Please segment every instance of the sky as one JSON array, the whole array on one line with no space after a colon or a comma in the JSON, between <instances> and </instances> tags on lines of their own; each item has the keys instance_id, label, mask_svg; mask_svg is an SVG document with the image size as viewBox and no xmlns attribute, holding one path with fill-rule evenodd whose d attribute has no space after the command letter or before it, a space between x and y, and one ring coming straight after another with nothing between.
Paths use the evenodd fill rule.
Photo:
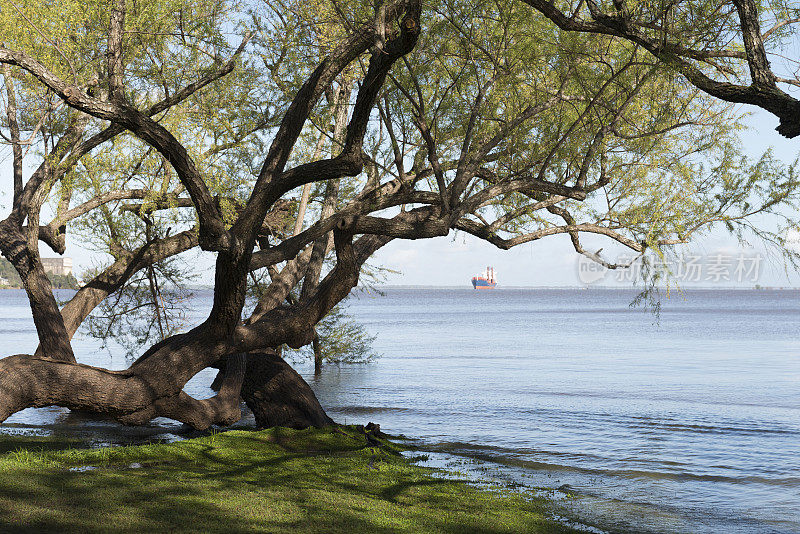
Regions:
<instances>
[{"instance_id":1,"label":"sky","mask_svg":"<svg viewBox=\"0 0 800 534\"><path fill-rule=\"evenodd\" d=\"M588 263L573 250L567 235L554 236L504 251L469 235L459 232L444 237L414 241L395 240L376 253L370 264L397 271L387 274L383 283L394 285L470 286L470 278L492 265L496 271L499 286L571 287L589 285L631 285L636 270L610 272ZM715 231L687 247L684 262L673 261L670 266L680 287L700 286L709 287L800 286L800 274L786 271L783 262L764 249L743 247L722 231ZM787 164L793 162L800 151L800 140L787 140L776 133L777 119L765 112L743 105L742 111L754 111L746 121L750 129L741 136L747 154L757 157L772 146L776 156ZM68 237L66 256L72 257L77 275L98 261L92 252L83 249ZM191 264L198 267L198 284L213 284L213 255L193 252L188 255ZM7 212L12 190L9 158L0 158L0 181L2 214ZM582 240L586 249L594 251L602 247L604 258L615 259L622 250L605 239L586 235ZM42 243L42 252L45 257L55 255Z\"/></svg>"}]
</instances>

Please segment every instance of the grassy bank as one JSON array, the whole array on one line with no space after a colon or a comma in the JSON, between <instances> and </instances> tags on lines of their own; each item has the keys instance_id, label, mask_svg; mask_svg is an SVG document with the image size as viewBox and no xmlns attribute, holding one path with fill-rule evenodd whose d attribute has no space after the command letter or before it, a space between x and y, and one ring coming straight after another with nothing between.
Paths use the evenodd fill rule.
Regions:
<instances>
[{"instance_id":1,"label":"grassy bank","mask_svg":"<svg viewBox=\"0 0 800 534\"><path fill-rule=\"evenodd\" d=\"M0 437L0 531L29 532L216 532L450 532L567 532L571 531L544 518L542 502L523 499L520 495L483 491L461 482L436 478L432 471L415 466L397 454L395 447L387 442L375 447L355 426L336 429L298 431L274 429L259 432L233 431L167 445L81 449L48 450L70 445L39 438Z\"/></svg>"}]
</instances>

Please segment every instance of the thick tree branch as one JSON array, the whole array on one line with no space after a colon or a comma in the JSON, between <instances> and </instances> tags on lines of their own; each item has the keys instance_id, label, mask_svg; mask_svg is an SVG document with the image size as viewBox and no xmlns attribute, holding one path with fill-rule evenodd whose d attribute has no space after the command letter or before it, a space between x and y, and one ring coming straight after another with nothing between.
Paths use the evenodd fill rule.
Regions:
<instances>
[{"instance_id":1,"label":"thick tree branch","mask_svg":"<svg viewBox=\"0 0 800 534\"><path fill-rule=\"evenodd\" d=\"M757 18L740 19L747 52L754 83L748 86L716 81L705 74L685 58L696 59L702 58L681 45L648 37L620 16L612 16L601 13L593 1L587 2L593 12L594 22L585 22L568 17L547 0L521 0L542 13L560 28L569 31L610 35L623 38L641 46L657 58L682 73L693 85L712 96L729 102L756 105L774 114L780 121L777 131L788 139L800 135L800 101L770 84L770 71L765 71L768 65L759 48L759 41L763 49L763 41L757 33L758 25ZM752 17L754 12L743 3L745 17Z\"/></svg>"},{"instance_id":2,"label":"thick tree branch","mask_svg":"<svg viewBox=\"0 0 800 534\"><path fill-rule=\"evenodd\" d=\"M552 226L506 239L499 236L486 227L468 219L460 219L456 224L456 229L461 230L487 241L501 249L507 250L515 246L537 240L548 236L575 232L592 233L607 236L636 251L642 251L642 245L612 229L597 224L585 223L562 226Z\"/></svg>"},{"instance_id":3,"label":"thick tree branch","mask_svg":"<svg viewBox=\"0 0 800 534\"><path fill-rule=\"evenodd\" d=\"M16 94L11 69L9 65L3 63L3 76L5 84L7 99L6 114L9 127L10 142L12 147L13 165L13 198L16 199L21 195L22 191L23 170L22 165L23 158L18 119L17 115L18 111L17 109Z\"/></svg>"},{"instance_id":4,"label":"thick tree branch","mask_svg":"<svg viewBox=\"0 0 800 534\"><path fill-rule=\"evenodd\" d=\"M124 92L123 77L124 73L123 56L123 42L126 8L126 0L114 0L113 4L110 10L108 38L107 41L107 67L109 91L109 98L113 101L119 104L124 103Z\"/></svg>"},{"instance_id":5,"label":"thick tree branch","mask_svg":"<svg viewBox=\"0 0 800 534\"><path fill-rule=\"evenodd\" d=\"M221 215L214 204L210 193L199 171L183 145L166 129L153 120L148 115L122 103L104 102L83 92L80 88L67 84L47 70L43 65L23 53L12 51L0 46L0 62L19 66L32 74L41 82L61 97L70 106L98 118L110 121L129 130L156 149L170 162L195 203L200 221L200 245L207 250L217 250L228 249L232 244Z\"/></svg>"},{"instance_id":6,"label":"thick tree branch","mask_svg":"<svg viewBox=\"0 0 800 534\"><path fill-rule=\"evenodd\" d=\"M775 88L776 76L772 73L767 57L758 21L758 10L753 0L732 0L737 10L741 26L743 41L753 85L768 88Z\"/></svg>"},{"instance_id":7,"label":"thick tree branch","mask_svg":"<svg viewBox=\"0 0 800 534\"><path fill-rule=\"evenodd\" d=\"M284 167L291 151L311 110L325 90L345 67L374 43L376 32L375 22L365 24L349 38L343 42L323 61L297 93L288 109L274 138L245 210L234 225L232 232L245 237L254 223L263 217L270 204L286 192L310 181L316 181L355 175L362 169L361 148L369 117L388 70L397 59L411 50L415 44L420 30L419 22L420 6L417 0L402 0L382 7L383 15L388 22L405 11L400 31L388 41L383 49L372 56L368 70L358 94L341 154L337 158L310 163L283 173Z\"/></svg>"}]
</instances>

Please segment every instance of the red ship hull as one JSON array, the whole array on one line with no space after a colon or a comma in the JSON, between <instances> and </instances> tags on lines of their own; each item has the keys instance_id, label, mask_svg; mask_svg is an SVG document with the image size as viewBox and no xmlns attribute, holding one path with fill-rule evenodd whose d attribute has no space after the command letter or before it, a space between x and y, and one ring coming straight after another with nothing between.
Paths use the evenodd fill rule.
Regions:
<instances>
[{"instance_id":1,"label":"red ship hull","mask_svg":"<svg viewBox=\"0 0 800 534\"><path fill-rule=\"evenodd\" d=\"M472 277L472 284L475 289L492 289L496 287L497 283L494 281L490 281L485 278L481 277Z\"/></svg>"}]
</instances>

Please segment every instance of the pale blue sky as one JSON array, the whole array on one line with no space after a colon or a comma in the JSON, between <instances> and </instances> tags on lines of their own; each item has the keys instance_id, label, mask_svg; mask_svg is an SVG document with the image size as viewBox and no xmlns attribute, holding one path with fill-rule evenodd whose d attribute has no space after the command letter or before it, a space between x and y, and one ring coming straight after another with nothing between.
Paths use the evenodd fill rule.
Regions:
<instances>
[{"instance_id":1,"label":"pale blue sky","mask_svg":"<svg viewBox=\"0 0 800 534\"><path fill-rule=\"evenodd\" d=\"M467 286L470 278L488 265L495 266L501 286L569 286L582 285L578 276L578 257L566 236L555 236L505 251L463 233L452 234L447 237L415 241L394 241L376 254L372 262L401 272L387 276L387 283L406 285L444 285ZM794 161L800 149L800 141L783 139L774 130L778 120L763 111L755 111L747 121L752 129L742 135L743 143L750 155L757 156L769 147L773 147L778 158L788 163ZM735 240L721 232L716 232L693 243L691 250L694 254L712 255L721 252L732 257L742 253L749 254L753 251L742 248ZM787 277L781 262L767 259L761 265L758 283L767 286L800 286L800 276L793 274ZM190 253L191 262L200 268L200 283L211 283L213 279L213 256L205 253ZM3 194L0 201L4 213L11 198L10 158L4 156L0 161L0 182ZM80 273L92 264L92 253L77 246L72 239L68 239L67 254L74 259L76 272ZM588 236L584 238L586 248L593 250L604 246L604 252L613 258L616 250L608 241ZM613 273L600 283L613 283L617 275ZM730 284L752 287L753 281L747 280L740 284ZM43 244L44 256L54 255ZM718 285L707 280L699 285Z\"/></svg>"}]
</instances>

